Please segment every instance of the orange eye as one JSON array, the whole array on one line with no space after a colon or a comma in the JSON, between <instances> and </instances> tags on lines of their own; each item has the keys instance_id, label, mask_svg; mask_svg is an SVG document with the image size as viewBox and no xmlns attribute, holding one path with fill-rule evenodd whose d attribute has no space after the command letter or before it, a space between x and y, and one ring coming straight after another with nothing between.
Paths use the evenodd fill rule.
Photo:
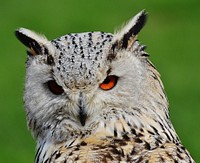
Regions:
<instances>
[{"instance_id":1,"label":"orange eye","mask_svg":"<svg viewBox=\"0 0 200 163\"><path fill-rule=\"evenodd\" d=\"M110 90L111 89L116 85L118 78L117 76L111 75L112 76L107 76L107 78L102 82L104 83L101 83L99 87L103 90Z\"/></svg>"},{"instance_id":2,"label":"orange eye","mask_svg":"<svg viewBox=\"0 0 200 163\"><path fill-rule=\"evenodd\" d=\"M51 80L47 82L49 90L53 93L53 94L58 95L62 94L64 91L62 87L57 84L55 80Z\"/></svg>"}]
</instances>

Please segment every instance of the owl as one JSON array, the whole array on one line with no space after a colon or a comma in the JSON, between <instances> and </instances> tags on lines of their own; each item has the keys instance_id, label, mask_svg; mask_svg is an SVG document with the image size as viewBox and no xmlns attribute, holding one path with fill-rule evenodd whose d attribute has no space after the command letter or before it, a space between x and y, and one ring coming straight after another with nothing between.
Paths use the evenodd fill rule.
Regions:
<instances>
[{"instance_id":1,"label":"owl","mask_svg":"<svg viewBox=\"0 0 200 163\"><path fill-rule=\"evenodd\" d=\"M174 163L190 163L195 162L182 144L174 129L169 116L169 109L168 102L159 73L150 61L144 46L137 40L137 36L145 24L147 17L146 11L141 11L135 16L123 27L113 34L102 32L71 33L50 41L43 36L25 28L18 29L15 33L17 38L28 48L27 53L25 89L24 96L24 102L28 126L37 141L37 151L35 157L35 163L99 163L104 162L123 163L127 162L140 163L153 163L157 162Z\"/></svg>"}]
</instances>

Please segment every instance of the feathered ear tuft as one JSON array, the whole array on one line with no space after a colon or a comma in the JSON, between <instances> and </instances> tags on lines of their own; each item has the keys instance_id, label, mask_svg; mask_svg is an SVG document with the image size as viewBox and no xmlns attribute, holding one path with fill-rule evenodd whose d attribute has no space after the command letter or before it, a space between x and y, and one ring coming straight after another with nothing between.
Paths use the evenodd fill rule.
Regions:
<instances>
[{"instance_id":1,"label":"feathered ear tuft","mask_svg":"<svg viewBox=\"0 0 200 163\"><path fill-rule=\"evenodd\" d=\"M126 49L131 47L137 38L137 34L138 34L145 24L147 17L147 13L143 10L135 16L129 21L127 25L126 25L119 31L114 35L114 41L113 46L116 47L116 46L120 49Z\"/></svg>"},{"instance_id":2,"label":"feathered ear tuft","mask_svg":"<svg viewBox=\"0 0 200 163\"><path fill-rule=\"evenodd\" d=\"M15 31L15 33L16 37L26 46L29 48L28 53L29 54L32 56L38 55L42 54L43 50L44 52L45 46L48 42L48 41L44 36L37 34L34 32L30 30L23 28L21 28Z\"/></svg>"}]
</instances>

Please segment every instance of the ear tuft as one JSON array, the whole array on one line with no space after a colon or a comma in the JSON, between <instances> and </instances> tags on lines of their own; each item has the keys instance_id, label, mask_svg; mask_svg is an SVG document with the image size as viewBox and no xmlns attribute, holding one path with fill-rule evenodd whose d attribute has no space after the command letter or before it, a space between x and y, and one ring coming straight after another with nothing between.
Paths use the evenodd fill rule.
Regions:
<instances>
[{"instance_id":1,"label":"ear tuft","mask_svg":"<svg viewBox=\"0 0 200 163\"><path fill-rule=\"evenodd\" d=\"M42 53L42 49L48 41L44 36L37 34L34 32L30 30L23 28L21 28L15 31L15 33L16 37L26 46L30 49L29 50L28 53L33 56L38 55Z\"/></svg>"},{"instance_id":2,"label":"ear tuft","mask_svg":"<svg viewBox=\"0 0 200 163\"><path fill-rule=\"evenodd\" d=\"M115 45L118 44L118 47L121 48L125 49L132 46L136 39L138 34L145 24L147 17L147 13L143 10L131 19L128 24L124 26L121 30L114 35L114 43Z\"/></svg>"}]
</instances>

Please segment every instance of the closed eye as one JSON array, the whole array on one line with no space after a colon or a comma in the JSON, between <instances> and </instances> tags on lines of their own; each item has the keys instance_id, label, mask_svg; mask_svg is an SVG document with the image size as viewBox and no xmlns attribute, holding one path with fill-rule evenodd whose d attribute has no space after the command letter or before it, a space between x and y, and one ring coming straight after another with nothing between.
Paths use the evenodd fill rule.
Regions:
<instances>
[{"instance_id":1,"label":"closed eye","mask_svg":"<svg viewBox=\"0 0 200 163\"><path fill-rule=\"evenodd\" d=\"M103 90L109 90L113 88L113 86L114 88L117 83L118 79L118 77L114 75L109 75L111 76L107 76L106 79L98 86Z\"/></svg>"},{"instance_id":2,"label":"closed eye","mask_svg":"<svg viewBox=\"0 0 200 163\"><path fill-rule=\"evenodd\" d=\"M63 88L59 85L57 84L55 80L51 80L47 82L48 87L51 92L56 95L60 95L64 92Z\"/></svg>"}]
</instances>

